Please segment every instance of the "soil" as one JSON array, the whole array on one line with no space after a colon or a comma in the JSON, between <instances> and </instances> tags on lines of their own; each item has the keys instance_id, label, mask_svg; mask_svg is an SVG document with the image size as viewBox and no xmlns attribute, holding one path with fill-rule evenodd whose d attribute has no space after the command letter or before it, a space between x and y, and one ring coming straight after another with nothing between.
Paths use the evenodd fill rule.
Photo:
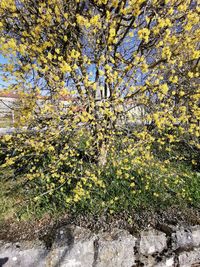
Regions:
<instances>
[{"instance_id":1,"label":"soil","mask_svg":"<svg viewBox=\"0 0 200 267\"><path fill-rule=\"evenodd\" d=\"M163 231L167 233L172 231L173 227L179 226L183 226L185 227L200 224L200 210L191 208L180 210L180 207L172 207L161 211L133 211L132 215L127 215L125 212L117 215L88 216L84 215L74 216L76 215L63 214L58 217L47 214L38 220L37 218L27 221L17 221L13 219L4 220L0 222L0 240L4 240L10 242L18 242L24 240L34 240L38 239L50 244L53 239L57 229L66 225L74 225L83 227L89 229L94 232L110 231L111 229L116 228L128 230L132 234L136 235L142 230L151 227Z\"/></svg>"}]
</instances>

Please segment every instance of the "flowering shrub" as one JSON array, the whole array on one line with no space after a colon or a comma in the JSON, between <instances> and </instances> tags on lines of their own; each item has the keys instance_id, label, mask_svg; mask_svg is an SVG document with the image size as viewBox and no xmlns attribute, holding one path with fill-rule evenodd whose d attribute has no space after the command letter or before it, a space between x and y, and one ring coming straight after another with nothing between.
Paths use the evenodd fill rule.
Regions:
<instances>
[{"instance_id":1,"label":"flowering shrub","mask_svg":"<svg viewBox=\"0 0 200 267\"><path fill-rule=\"evenodd\" d=\"M36 1L26 1L2 0L0 4L0 53L8 60L1 64L1 75L7 90L14 90L19 95L20 103L18 129L13 135L5 135L1 141L1 169L12 168L14 177L26 193L26 197L43 206L45 200L53 205L68 207L75 205L94 205L95 199L99 199L102 207L125 207L130 206L138 201L140 194L147 199L167 198L172 195L192 201L187 184L188 176L180 171L170 167L171 161L182 161L189 157L184 154L174 153L174 148L182 143L198 153L200 148L199 139L199 98L200 94L197 82L199 76L198 67L199 51L198 47L199 35L199 8L196 1L164 1L156 0L148 1L140 0L120 1L114 0L60 1L56 0ZM198 165L196 156L190 159L193 165Z\"/></svg>"}]
</instances>

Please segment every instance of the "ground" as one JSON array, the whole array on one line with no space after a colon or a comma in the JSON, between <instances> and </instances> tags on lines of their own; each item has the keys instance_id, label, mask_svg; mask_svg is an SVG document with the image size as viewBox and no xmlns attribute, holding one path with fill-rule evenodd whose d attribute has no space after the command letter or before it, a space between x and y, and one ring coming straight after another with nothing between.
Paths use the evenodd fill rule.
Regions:
<instances>
[{"instance_id":1,"label":"ground","mask_svg":"<svg viewBox=\"0 0 200 267\"><path fill-rule=\"evenodd\" d=\"M57 228L71 224L87 228L95 232L102 231L108 231L113 228L116 228L128 230L132 234L136 234L140 231L149 227L150 226L160 231L164 226L167 230L167 225L179 226L183 226L185 227L200 224L200 210L189 208L182 210L178 207L170 207L164 210L158 211L133 211L132 216L121 213L114 216L112 215L97 217L82 215L77 216L75 215L63 214L58 216L46 214L41 218L33 218L30 220L26 220L18 221L13 218L0 221L0 240L12 241L31 240L38 238L50 243Z\"/></svg>"}]
</instances>

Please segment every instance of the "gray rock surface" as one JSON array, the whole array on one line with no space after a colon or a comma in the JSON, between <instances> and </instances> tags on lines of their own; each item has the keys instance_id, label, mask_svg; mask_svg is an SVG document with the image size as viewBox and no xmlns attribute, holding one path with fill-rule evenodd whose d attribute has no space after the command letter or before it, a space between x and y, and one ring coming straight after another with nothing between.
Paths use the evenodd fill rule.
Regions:
<instances>
[{"instance_id":1,"label":"gray rock surface","mask_svg":"<svg viewBox=\"0 0 200 267\"><path fill-rule=\"evenodd\" d=\"M192 265L196 264L195 265L195 267L199 267L200 265L200 249L194 249L194 250L187 252L183 252L179 255L178 260L179 258L179 266L182 267L193 267Z\"/></svg>"},{"instance_id":2,"label":"gray rock surface","mask_svg":"<svg viewBox=\"0 0 200 267\"><path fill-rule=\"evenodd\" d=\"M172 234L173 248L176 249L180 248L184 249L182 248L187 248L191 247L193 243L192 234L190 230L191 229L187 229L181 228L182 229L178 229L175 233Z\"/></svg>"},{"instance_id":3,"label":"gray rock surface","mask_svg":"<svg viewBox=\"0 0 200 267\"><path fill-rule=\"evenodd\" d=\"M53 237L47 242L37 240L26 242L11 243L0 241L0 267L136 267L140 266L151 267L200 267L200 226L191 227L186 229L183 228L177 229L170 235L154 229L150 229L146 231L142 231L139 236L135 237L125 230L113 229L113 231L108 233L101 233L95 234L86 229L73 226L67 226L59 229Z\"/></svg>"},{"instance_id":4,"label":"gray rock surface","mask_svg":"<svg viewBox=\"0 0 200 267\"><path fill-rule=\"evenodd\" d=\"M162 232L152 229L151 229L147 231L143 231L141 234L140 245L140 253L143 255L151 255L157 252L162 252L167 246L167 241L166 234Z\"/></svg>"},{"instance_id":5,"label":"gray rock surface","mask_svg":"<svg viewBox=\"0 0 200 267\"><path fill-rule=\"evenodd\" d=\"M5 244L0 247L0 267L8 267L19 267L23 266L30 267L34 267L36 266L41 267L45 266L46 262L46 258L48 254L48 251L42 243L38 242L34 244L33 244L29 242L24 242L19 244L17 243L9 243Z\"/></svg>"},{"instance_id":6,"label":"gray rock surface","mask_svg":"<svg viewBox=\"0 0 200 267\"><path fill-rule=\"evenodd\" d=\"M197 247L200 246L200 228L199 226L195 226L191 228L191 234L193 242L193 245Z\"/></svg>"},{"instance_id":7,"label":"gray rock surface","mask_svg":"<svg viewBox=\"0 0 200 267\"><path fill-rule=\"evenodd\" d=\"M87 230L79 227L73 228L64 228L60 229L56 237L50 253L47 258L47 266L55 266L76 267L87 267L92 266L94 259L94 243L96 236Z\"/></svg>"},{"instance_id":8,"label":"gray rock surface","mask_svg":"<svg viewBox=\"0 0 200 267\"><path fill-rule=\"evenodd\" d=\"M129 234L128 232L124 231L115 231L113 235L113 233L108 235L108 234L104 235L99 239L98 243L97 254L96 267L105 267L103 266L112 267L120 266L123 267L129 267L134 266L135 262L134 247L135 249L136 238Z\"/></svg>"},{"instance_id":9,"label":"gray rock surface","mask_svg":"<svg viewBox=\"0 0 200 267\"><path fill-rule=\"evenodd\" d=\"M173 248L176 249L182 249L187 248L196 247L200 246L200 227L198 226L193 226L195 227L187 228L188 229L184 228L183 227L175 231L176 232L172 234Z\"/></svg>"}]
</instances>

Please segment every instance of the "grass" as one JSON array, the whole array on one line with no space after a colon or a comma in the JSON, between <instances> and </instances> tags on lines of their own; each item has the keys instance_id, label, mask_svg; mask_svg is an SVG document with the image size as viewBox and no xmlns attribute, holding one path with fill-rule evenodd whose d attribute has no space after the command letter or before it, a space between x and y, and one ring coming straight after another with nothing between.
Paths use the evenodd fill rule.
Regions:
<instances>
[{"instance_id":1,"label":"grass","mask_svg":"<svg viewBox=\"0 0 200 267\"><path fill-rule=\"evenodd\" d=\"M8 192L10 185L11 184L7 182L7 183L1 181L0 184L0 221L2 220L6 220L15 217L15 215L17 211L16 206L15 207L17 196L12 195L14 194L9 194Z\"/></svg>"},{"instance_id":2,"label":"grass","mask_svg":"<svg viewBox=\"0 0 200 267\"><path fill-rule=\"evenodd\" d=\"M62 214L66 212L73 214L89 214L97 216L101 214L109 214L113 215L121 213L125 211L127 215L131 214L132 210L140 211L141 210L160 210L165 209L169 206L179 206L181 210L191 206L196 209L200 209L200 173L194 171L189 167L182 164L171 164L169 168L165 172L161 174L159 169L151 167L151 170L146 170L142 173L139 174L132 170L132 171L136 178L134 180L136 184L134 190L131 189L129 180L120 178L116 176L115 170L107 170L104 175L103 178L106 188L99 189L94 187L88 199L83 199L78 202L74 202L70 207L62 204L63 198L60 202L56 202L54 197L44 196L40 202L36 202L31 199L27 201L27 196L22 189L15 190L18 185L16 180L11 180L7 179L11 173L10 169L1 174L2 178L0 182L0 220L6 220L10 218L29 220L35 216L41 218L45 213L56 214ZM158 177L148 183L149 187L147 190L145 181L149 179L149 171L151 172L152 177ZM183 182L177 184L173 174L176 178L177 172L179 175L179 180ZM168 187L165 184L166 178Z\"/></svg>"},{"instance_id":3,"label":"grass","mask_svg":"<svg viewBox=\"0 0 200 267\"><path fill-rule=\"evenodd\" d=\"M97 231L104 228L107 230L113 227L120 227L132 232L139 231L151 223L155 227L160 221L171 224L177 224L186 223L191 225L200 224L200 218L199 214L200 206L200 173L192 170L191 167L181 163L171 163L165 173L159 173L160 169L151 167L148 171L150 171L154 177L158 176L160 181L152 181L149 190L145 190L143 181L148 177L147 169L142 173L138 174L136 170L131 170L137 179L135 191L131 192L129 181L116 176L115 170L111 168L105 171L103 178L107 188L100 190L94 187L89 199L83 199L67 208L62 202L56 202L54 198L44 196L39 203L27 198L27 195L19 185L16 179L9 179L13 174L12 170L6 170L0 173L0 226L2 230L0 234L0 239L4 239L12 241L20 240L21 238L28 239L34 239L47 233L51 234L55 227L68 224L73 224L90 228L92 230ZM168 174L179 173L179 178L184 181L182 187L177 186L170 187L171 191L162 185L167 173L173 184L173 177ZM160 193L155 195L155 191Z\"/></svg>"}]
</instances>

